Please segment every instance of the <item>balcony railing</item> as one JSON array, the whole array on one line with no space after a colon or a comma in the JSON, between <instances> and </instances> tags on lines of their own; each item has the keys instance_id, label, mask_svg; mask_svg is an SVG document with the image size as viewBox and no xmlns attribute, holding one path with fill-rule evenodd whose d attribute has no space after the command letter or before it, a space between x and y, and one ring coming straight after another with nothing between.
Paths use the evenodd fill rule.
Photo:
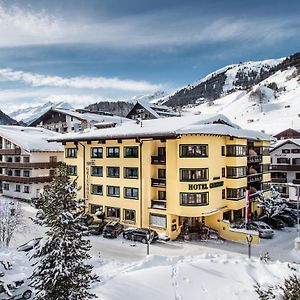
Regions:
<instances>
[{"instance_id":1,"label":"balcony railing","mask_svg":"<svg viewBox=\"0 0 300 300\"><path fill-rule=\"evenodd\" d=\"M275 165L271 165L271 172L274 171L300 171L300 165L295 165L283 164L281 165L279 164Z\"/></svg>"},{"instance_id":2,"label":"balcony railing","mask_svg":"<svg viewBox=\"0 0 300 300\"><path fill-rule=\"evenodd\" d=\"M248 163L261 163L262 161L262 156L260 155L256 155L258 156L248 156L247 159Z\"/></svg>"},{"instance_id":3,"label":"balcony railing","mask_svg":"<svg viewBox=\"0 0 300 300\"><path fill-rule=\"evenodd\" d=\"M166 157L164 156L151 156L151 164L166 164Z\"/></svg>"},{"instance_id":4,"label":"balcony railing","mask_svg":"<svg viewBox=\"0 0 300 300\"><path fill-rule=\"evenodd\" d=\"M154 187L166 187L166 178L151 178L151 186Z\"/></svg>"},{"instance_id":5,"label":"balcony railing","mask_svg":"<svg viewBox=\"0 0 300 300\"><path fill-rule=\"evenodd\" d=\"M152 200L151 203L151 208L155 209L159 209L166 210L166 200Z\"/></svg>"},{"instance_id":6,"label":"balcony railing","mask_svg":"<svg viewBox=\"0 0 300 300\"><path fill-rule=\"evenodd\" d=\"M28 184L38 182L36 183L41 183L50 182L52 179L53 178L49 176L31 177L24 177L12 176L0 175L0 180L2 181L11 182Z\"/></svg>"},{"instance_id":7,"label":"balcony railing","mask_svg":"<svg viewBox=\"0 0 300 300\"><path fill-rule=\"evenodd\" d=\"M20 155L21 153L21 149L19 148L15 148L17 149L0 149L0 155Z\"/></svg>"},{"instance_id":8,"label":"balcony railing","mask_svg":"<svg viewBox=\"0 0 300 300\"><path fill-rule=\"evenodd\" d=\"M287 183L287 178L271 178L271 181L274 183Z\"/></svg>"},{"instance_id":9,"label":"balcony railing","mask_svg":"<svg viewBox=\"0 0 300 300\"><path fill-rule=\"evenodd\" d=\"M62 162L48 162L24 163L3 162L2 162L0 162L0 167L4 168L17 169L26 169L30 168L35 169L47 169L54 168L58 167L61 163Z\"/></svg>"},{"instance_id":10,"label":"balcony railing","mask_svg":"<svg viewBox=\"0 0 300 300\"><path fill-rule=\"evenodd\" d=\"M260 173L255 173L257 174L252 174L247 176L248 180L249 183L259 181L263 180L262 179L262 174Z\"/></svg>"}]
</instances>

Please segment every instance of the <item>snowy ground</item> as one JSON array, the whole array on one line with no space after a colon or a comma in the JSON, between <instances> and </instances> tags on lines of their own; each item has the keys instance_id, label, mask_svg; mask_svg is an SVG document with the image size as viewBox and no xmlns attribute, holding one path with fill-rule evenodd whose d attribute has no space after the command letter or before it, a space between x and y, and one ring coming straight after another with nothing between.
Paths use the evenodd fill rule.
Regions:
<instances>
[{"instance_id":1,"label":"snowy ground","mask_svg":"<svg viewBox=\"0 0 300 300\"><path fill-rule=\"evenodd\" d=\"M122 299L172 299L179 300L196 298L207 299L257 299L253 286L257 282L265 286L272 283L279 283L292 272L288 262L297 262L297 274L300 274L300 254L292 250L296 230L292 228L281 232L276 231L275 237L271 240L262 240L260 245L252 247L253 257L268 251L272 261L265 263L256 258L249 260L246 255L248 246L235 243L218 241L212 242L166 242L151 244L150 249L150 256L146 257L146 246L140 243L134 243L124 240L121 236L117 239L105 239L101 236L92 236L91 239L94 270L100 275L101 281L93 286L93 291L102 299L109 299L113 300ZM11 245L10 253L14 260L23 264L24 273L30 273L31 268L24 253L16 252L13 248L35 237L43 236L46 229L33 223L29 218L35 215L35 209L26 203L22 203L25 222L21 229L16 233Z\"/></svg>"}]
</instances>

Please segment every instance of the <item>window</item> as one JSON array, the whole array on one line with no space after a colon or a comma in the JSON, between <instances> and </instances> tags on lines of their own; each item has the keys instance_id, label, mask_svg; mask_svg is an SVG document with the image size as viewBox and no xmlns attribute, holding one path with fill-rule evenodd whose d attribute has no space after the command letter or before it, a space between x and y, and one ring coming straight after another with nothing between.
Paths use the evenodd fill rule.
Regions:
<instances>
[{"instance_id":1,"label":"window","mask_svg":"<svg viewBox=\"0 0 300 300\"><path fill-rule=\"evenodd\" d=\"M106 213L107 217L120 218L120 208L110 207L106 207Z\"/></svg>"},{"instance_id":2,"label":"window","mask_svg":"<svg viewBox=\"0 0 300 300\"><path fill-rule=\"evenodd\" d=\"M23 176L26 177L30 177L30 170L24 170L23 172Z\"/></svg>"},{"instance_id":3,"label":"window","mask_svg":"<svg viewBox=\"0 0 300 300\"><path fill-rule=\"evenodd\" d=\"M24 186L24 191L23 189L24 193L29 193L30 191L30 190L29 186Z\"/></svg>"},{"instance_id":4,"label":"window","mask_svg":"<svg viewBox=\"0 0 300 300\"><path fill-rule=\"evenodd\" d=\"M120 197L120 187L116 186L107 186L107 196L116 197Z\"/></svg>"},{"instance_id":5,"label":"window","mask_svg":"<svg viewBox=\"0 0 300 300\"><path fill-rule=\"evenodd\" d=\"M118 147L107 147L107 157L110 158L119 158L120 154L120 148Z\"/></svg>"},{"instance_id":6,"label":"window","mask_svg":"<svg viewBox=\"0 0 300 300\"><path fill-rule=\"evenodd\" d=\"M77 156L77 148L66 148L66 158L76 158Z\"/></svg>"},{"instance_id":7,"label":"window","mask_svg":"<svg viewBox=\"0 0 300 300\"><path fill-rule=\"evenodd\" d=\"M16 156L15 159L16 164L17 163L21 162L21 157L20 156Z\"/></svg>"},{"instance_id":8,"label":"window","mask_svg":"<svg viewBox=\"0 0 300 300\"><path fill-rule=\"evenodd\" d=\"M208 146L206 145L180 145L180 157L207 157L208 155Z\"/></svg>"},{"instance_id":9,"label":"window","mask_svg":"<svg viewBox=\"0 0 300 300\"><path fill-rule=\"evenodd\" d=\"M246 167L227 167L227 178L241 178L246 176Z\"/></svg>"},{"instance_id":10,"label":"window","mask_svg":"<svg viewBox=\"0 0 300 300\"><path fill-rule=\"evenodd\" d=\"M282 149L282 153L286 154L289 153L290 153L290 149Z\"/></svg>"},{"instance_id":11,"label":"window","mask_svg":"<svg viewBox=\"0 0 300 300\"><path fill-rule=\"evenodd\" d=\"M226 149L227 156L246 156L246 146L238 145L228 145L227 144Z\"/></svg>"},{"instance_id":12,"label":"window","mask_svg":"<svg viewBox=\"0 0 300 300\"><path fill-rule=\"evenodd\" d=\"M150 215L150 226L158 227L163 228L165 229L167 226L167 217L165 215L151 214Z\"/></svg>"},{"instance_id":13,"label":"window","mask_svg":"<svg viewBox=\"0 0 300 300\"><path fill-rule=\"evenodd\" d=\"M95 214L97 211L101 211L101 212L103 211L103 207L102 205L94 204L92 204L88 205L90 206L90 212L91 214Z\"/></svg>"},{"instance_id":14,"label":"window","mask_svg":"<svg viewBox=\"0 0 300 300\"><path fill-rule=\"evenodd\" d=\"M277 158L277 163L280 164L290 164L290 159L288 158Z\"/></svg>"},{"instance_id":15,"label":"window","mask_svg":"<svg viewBox=\"0 0 300 300\"><path fill-rule=\"evenodd\" d=\"M21 175L21 170L15 170L14 173L15 173L14 176L20 177Z\"/></svg>"},{"instance_id":16,"label":"window","mask_svg":"<svg viewBox=\"0 0 300 300\"><path fill-rule=\"evenodd\" d=\"M70 176L76 176L77 174L77 166L75 165L68 165L68 172Z\"/></svg>"},{"instance_id":17,"label":"window","mask_svg":"<svg viewBox=\"0 0 300 300\"><path fill-rule=\"evenodd\" d=\"M292 160L292 164L295 165L300 165L300 158L293 158Z\"/></svg>"},{"instance_id":18,"label":"window","mask_svg":"<svg viewBox=\"0 0 300 300\"><path fill-rule=\"evenodd\" d=\"M138 147L136 146L132 147L124 147L124 157L127 158L138 158Z\"/></svg>"},{"instance_id":19,"label":"window","mask_svg":"<svg viewBox=\"0 0 300 300\"><path fill-rule=\"evenodd\" d=\"M300 153L300 149L293 149L290 151L294 154L296 154Z\"/></svg>"},{"instance_id":20,"label":"window","mask_svg":"<svg viewBox=\"0 0 300 300\"><path fill-rule=\"evenodd\" d=\"M166 191L158 191L158 200L166 200Z\"/></svg>"},{"instance_id":21,"label":"window","mask_svg":"<svg viewBox=\"0 0 300 300\"><path fill-rule=\"evenodd\" d=\"M103 195L103 186L101 185L96 185L92 184L91 187L91 194L99 195Z\"/></svg>"},{"instance_id":22,"label":"window","mask_svg":"<svg viewBox=\"0 0 300 300\"><path fill-rule=\"evenodd\" d=\"M245 188L241 188L235 189L227 188L227 199L235 199L237 200L245 198Z\"/></svg>"},{"instance_id":23,"label":"window","mask_svg":"<svg viewBox=\"0 0 300 300\"><path fill-rule=\"evenodd\" d=\"M203 181L208 180L208 168L204 168L200 169L180 169L180 181Z\"/></svg>"},{"instance_id":24,"label":"window","mask_svg":"<svg viewBox=\"0 0 300 300\"><path fill-rule=\"evenodd\" d=\"M226 170L224 166L222 169L222 177L225 177L226 175L225 171L226 173Z\"/></svg>"},{"instance_id":25,"label":"window","mask_svg":"<svg viewBox=\"0 0 300 300\"><path fill-rule=\"evenodd\" d=\"M138 192L138 188L136 188L124 187L124 198L134 199L138 199L139 197Z\"/></svg>"},{"instance_id":26,"label":"window","mask_svg":"<svg viewBox=\"0 0 300 300\"><path fill-rule=\"evenodd\" d=\"M135 210L125 209L123 211L124 216L122 217L124 217L124 221L130 221L135 223L136 219L136 212Z\"/></svg>"},{"instance_id":27,"label":"window","mask_svg":"<svg viewBox=\"0 0 300 300\"><path fill-rule=\"evenodd\" d=\"M30 157L28 156L24 156L23 159L24 164L25 163L29 163L30 161Z\"/></svg>"},{"instance_id":28,"label":"window","mask_svg":"<svg viewBox=\"0 0 300 300\"><path fill-rule=\"evenodd\" d=\"M8 183L4 183L3 185L3 189L8 191L9 189L9 184Z\"/></svg>"},{"instance_id":29,"label":"window","mask_svg":"<svg viewBox=\"0 0 300 300\"><path fill-rule=\"evenodd\" d=\"M120 168L118 167L107 167L107 177L119 178L120 176Z\"/></svg>"},{"instance_id":30,"label":"window","mask_svg":"<svg viewBox=\"0 0 300 300\"><path fill-rule=\"evenodd\" d=\"M221 155L224 156L225 156L225 146L221 146Z\"/></svg>"},{"instance_id":31,"label":"window","mask_svg":"<svg viewBox=\"0 0 300 300\"><path fill-rule=\"evenodd\" d=\"M138 168L133 168L125 167L124 170L124 178L131 179L137 179L138 177Z\"/></svg>"},{"instance_id":32,"label":"window","mask_svg":"<svg viewBox=\"0 0 300 300\"><path fill-rule=\"evenodd\" d=\"M17 184L16 183L15 190L17 192L21 192L21 186Z\"/></svg>"},{"instance_id":33,"label":"window","mask_svg":"<svg viewBox=\"0 0 300 300\"><path fill-rule=\"evenodd\" d=\"M166 147L158 147L158 156L161 157L165 157L166 155Z\"/></svg>"},{"instance_id":34,"label":"window","mask_svg":"<svg viewBox=\"0 0 300 300\"><path fill-rule=\"evenodd\" d=\"M93 176L102 177L103 175L103 167L101 166L91 166L91 176Z\"/></svg>"},{"instance_id":35,"label":"window","mask_svg":"<svg viewBox=\"0 0 300 300\"><path fill-rule=\"evenodd\" d=\"M158 169L158 178L166 178L166 169Z\"/></svg>"},{"instance_id":36,"label":"window","mask_svg":"<svg viewBox=\"0 0 300 300\"><path fill-rule=\"evenodd\" d=\"M269 182L263 182L262 185L262 190L265 191L272 189L271 188L271 183Z\"/></svg>"},{"instance_id":37,"label":"window","mask_svg":"<svg viewBox=\"0 0 300 300\"><path fill-rule=\"evenodd\" d=\"M206 193L180 193L180 205L183 206L196 206L207 205L208 203L208 192L204 192Z\"/></svg>"},{"instance_id":38,"label":"window","mask_svg":"<svg viewBox=\"0 0 300 300\"><path fill-rule=\"evenodd\" d=\"M224 189L222 189L222 199L225 199L226 197L226 190Z\"/></svg>"},{"instance_id":39,"label":"window","mask_svg":"<svg viewBox=\"0 0 300 300\"><path fill-rule=\"evenodd\" d=\"M269 156L270 152L269 153L270 149L269 147L262 147L262 155L265 156Z\"/></svg>"},{"instance_id":40,"label":"window","mask_svg":"<svg viewBox=\"0 0 300 300\"><path fill-rule=\"evenodd\" d=\"M57 162L57 156L50 156L49 159L50 162L53 163Z\"/></svg>"},{"instance_id":41,"label":"window","mask_svg":"<svg viewBox=\"0 0 300 300\"><path fill-rule=\"evenodd\" d=\"M103 148L101 147L92 147L91 150L91 158L102 158L103 156Z\"/></svg>"}]
</instances>

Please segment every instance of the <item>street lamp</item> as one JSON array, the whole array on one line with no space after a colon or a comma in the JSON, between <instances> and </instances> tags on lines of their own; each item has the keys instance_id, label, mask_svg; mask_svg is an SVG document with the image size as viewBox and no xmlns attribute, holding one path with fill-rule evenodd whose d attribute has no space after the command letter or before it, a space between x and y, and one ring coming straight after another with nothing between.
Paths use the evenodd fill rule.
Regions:
<instances>
[{"instance_id":1,"label":"street lamp","mask_svg":"<svg viewBox=\"0 0 300 300\"><path fill-rule=\"evenodd\" d=\"M150 253L150 233L149 231L146 235L147 241L147 255L151 254Z\"/></svg>"},{"instance_id":2,"label":"street lamp","mask_svg":"<svg viewBox=\"0 0 300 300\"><path fill-rule=\"evenodd\" d=\"M250 260L251 257L251 244L253 240L253 236L250 234L251 235L247 235L246 238L248 245L248 256Z\"/></svg>"}]
</instances>

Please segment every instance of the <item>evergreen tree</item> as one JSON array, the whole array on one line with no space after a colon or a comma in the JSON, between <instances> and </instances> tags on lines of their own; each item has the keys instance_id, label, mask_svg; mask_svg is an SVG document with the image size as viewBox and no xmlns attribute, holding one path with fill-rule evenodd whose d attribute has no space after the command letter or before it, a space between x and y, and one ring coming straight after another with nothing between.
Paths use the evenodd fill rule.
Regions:
<instances>
[{"instance_id":1,"label":"evergreen tree","mask_svg":"<svg viewBox=\"0 0 300 300\"><path fill-rule=\"evenodd\" d=\"M82 230L82 221L84 217L84 204L81 200L76 200L77 192L75 182L71 181L68 175L68 169L66 165L62 165L57 170L53 180L41 196L39 200L42 216L38 222L50 227L46 233L47 237L41 244L39 248L32 258L36 260L35 268L31 277L31 285L36 288L37 294L35 299L42 300L77 300L92 299L96 297L94 294L90 293L90 285L97 280L97 276L92 274L92 266L85 262L91 257L88 253L91 247L89 240L85 238L87 231Z\"/></svg>"}]
</instances>

